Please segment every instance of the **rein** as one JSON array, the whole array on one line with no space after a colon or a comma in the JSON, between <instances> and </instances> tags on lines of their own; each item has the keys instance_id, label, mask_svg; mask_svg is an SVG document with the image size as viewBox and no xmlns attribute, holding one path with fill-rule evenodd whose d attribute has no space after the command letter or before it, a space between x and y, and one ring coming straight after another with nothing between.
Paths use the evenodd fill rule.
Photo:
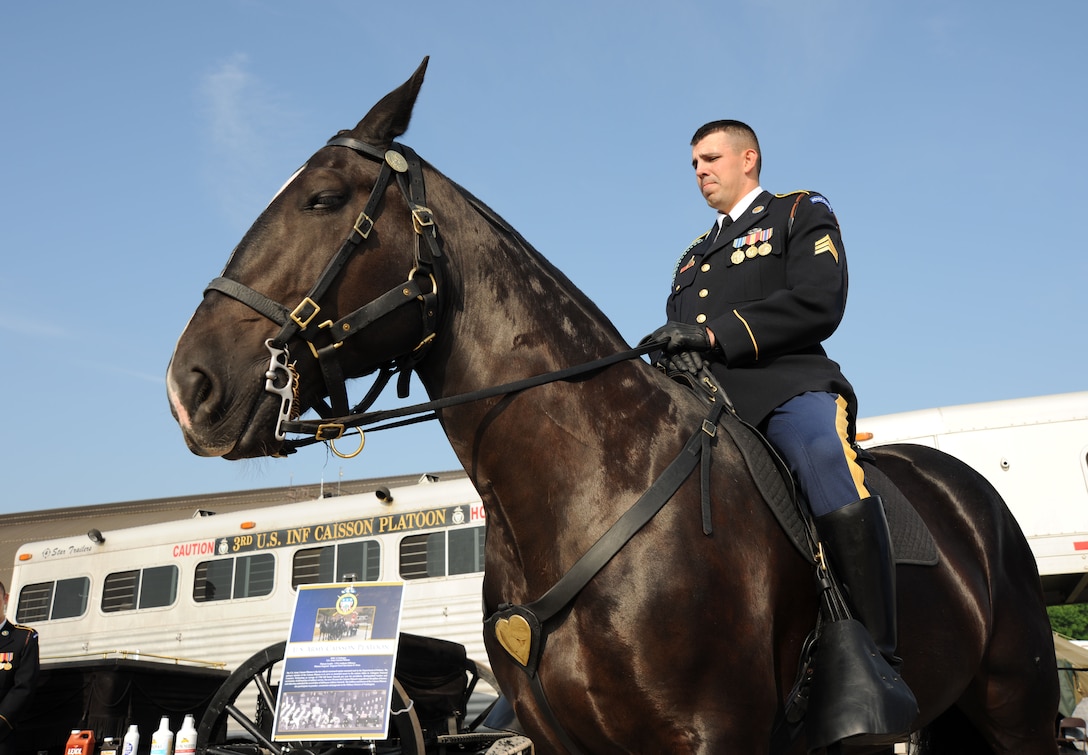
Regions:
<instances>
[{"instance_id":1,"label":"rein","mask_svg":"<svg viewBox=\"0 0 1088 755\"><path fill-rule=\"evenodd\" d=\"M436 411L496 396L514 393L553 382L559 382L600 370L617 363L639 357L661 347L666 341L656 341L585 363L503 384L395 409L354 414L329 421L311 420L288 421L283 423L283 431L310 435L311 437L289 442L294 449L318 442L333 442L343 436L345 430L415 415L426 415L409 420L373 428L372 431L382 430L437 418Z\"/></svg>"}]
</instances>

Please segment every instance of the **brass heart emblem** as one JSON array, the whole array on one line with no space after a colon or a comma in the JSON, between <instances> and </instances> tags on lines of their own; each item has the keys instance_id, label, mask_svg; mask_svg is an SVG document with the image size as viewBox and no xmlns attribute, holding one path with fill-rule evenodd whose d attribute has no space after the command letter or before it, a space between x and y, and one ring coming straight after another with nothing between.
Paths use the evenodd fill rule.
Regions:
<instances>
[{"instance_id":1,"label":"brass heart emblem","mask_svg":"<svg viewBox=\"0 0 1088 755\"><path fill-rule=\"evenodd\" d=\"M524 617L516 614L509 619L499 619L495 625L495 635L502 647L523 666L527 665L531 649L532 631L530 626Z\"/></svg>"}]
</instances>

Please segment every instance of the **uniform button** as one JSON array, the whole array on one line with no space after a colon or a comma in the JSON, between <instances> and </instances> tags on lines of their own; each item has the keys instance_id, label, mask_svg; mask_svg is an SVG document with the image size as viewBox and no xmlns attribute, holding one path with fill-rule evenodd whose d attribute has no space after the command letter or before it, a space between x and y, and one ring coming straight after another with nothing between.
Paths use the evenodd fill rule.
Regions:
<instances>
[{"instance_id":1,"label":"uniform button","mask_svg":"<svg viewBox=\"0 0 1088 755\"><path fill-rule=\"evenodd\" d=\"M704 314L700 314L695 318L697 323L701 324L705 322L707 318L708 317Z\"/></svg>"},{"instance_id":2,"label":"uniform button","mask_svg":"<svg viewBox=\"0 0 1088 755\"><path fill-rule=\"evenodd\" d=\"M679 291L681 287L680 285L676 285L674 289L674 291L678 292Z\"/></svg>"},{"instance_id":3,"label":"uniform button","mask_svg":"<svg viewBox=\"0 0 1088 755\"><path fill-rule=\"evenodd\" d=\"M707 289L701 289L697 295L701 298L705 298L708 296L709 292Z\"/></svg>"},{"instance_id":4,"label":"uniform button","mask_svg":"<svg viewBox=\"0 0 1088 755\"><path fill-rule=\"evenodd\" d=\"M700 268L702 272L707 272L711 269L711 265L708 263L704 263Z\"/></svg>"}]
</instances>

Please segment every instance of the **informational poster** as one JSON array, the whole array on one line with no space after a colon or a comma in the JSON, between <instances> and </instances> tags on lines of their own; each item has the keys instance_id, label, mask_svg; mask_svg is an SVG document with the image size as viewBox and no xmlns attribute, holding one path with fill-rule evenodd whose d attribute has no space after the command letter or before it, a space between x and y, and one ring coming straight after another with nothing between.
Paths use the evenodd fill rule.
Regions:
<instances>
[{"instance_id":1,"label":"informational poster","mask_svg":"<svg viewBox=\"0 0 1088 755\"><path fill-rule=\"evenodd\" d=\"M388 735L390 702L393 685L404 589L404 583L367 583L299 585L290 633L286 647L273 728L273 740L280 741L387 739Z\"/></svg>"}]
</instances>

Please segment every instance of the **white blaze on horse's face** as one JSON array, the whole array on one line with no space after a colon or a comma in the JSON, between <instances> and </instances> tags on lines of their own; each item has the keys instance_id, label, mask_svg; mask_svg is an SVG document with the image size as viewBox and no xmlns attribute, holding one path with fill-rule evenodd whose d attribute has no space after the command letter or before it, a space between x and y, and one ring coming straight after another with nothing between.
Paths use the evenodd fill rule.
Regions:
<instances>
[{"instance_id":1,"label":"white blaze on horse's face","mask_svg":"<svg viewBox=\"0 0 1088 755\"><path fill-rule=\"evenodd\" d=\"M296 170L276 193L269 202L268 207L277 199L306 168L308 164L303 164L300 168Z\"/></svg>"},{"instance_id":2,"label":"white blaze on horse's face","mask_svg":"<svg viewBox=\"0 0 1088 755\"><path fill-rule=\"evenodd\" d=\"M180 426L184 430L188 430L192 425L191 417L180 398L177 386L172 374L172 370L168 368L167 375L167 389L169 402Z\"/></svg>"}]
</instances>

